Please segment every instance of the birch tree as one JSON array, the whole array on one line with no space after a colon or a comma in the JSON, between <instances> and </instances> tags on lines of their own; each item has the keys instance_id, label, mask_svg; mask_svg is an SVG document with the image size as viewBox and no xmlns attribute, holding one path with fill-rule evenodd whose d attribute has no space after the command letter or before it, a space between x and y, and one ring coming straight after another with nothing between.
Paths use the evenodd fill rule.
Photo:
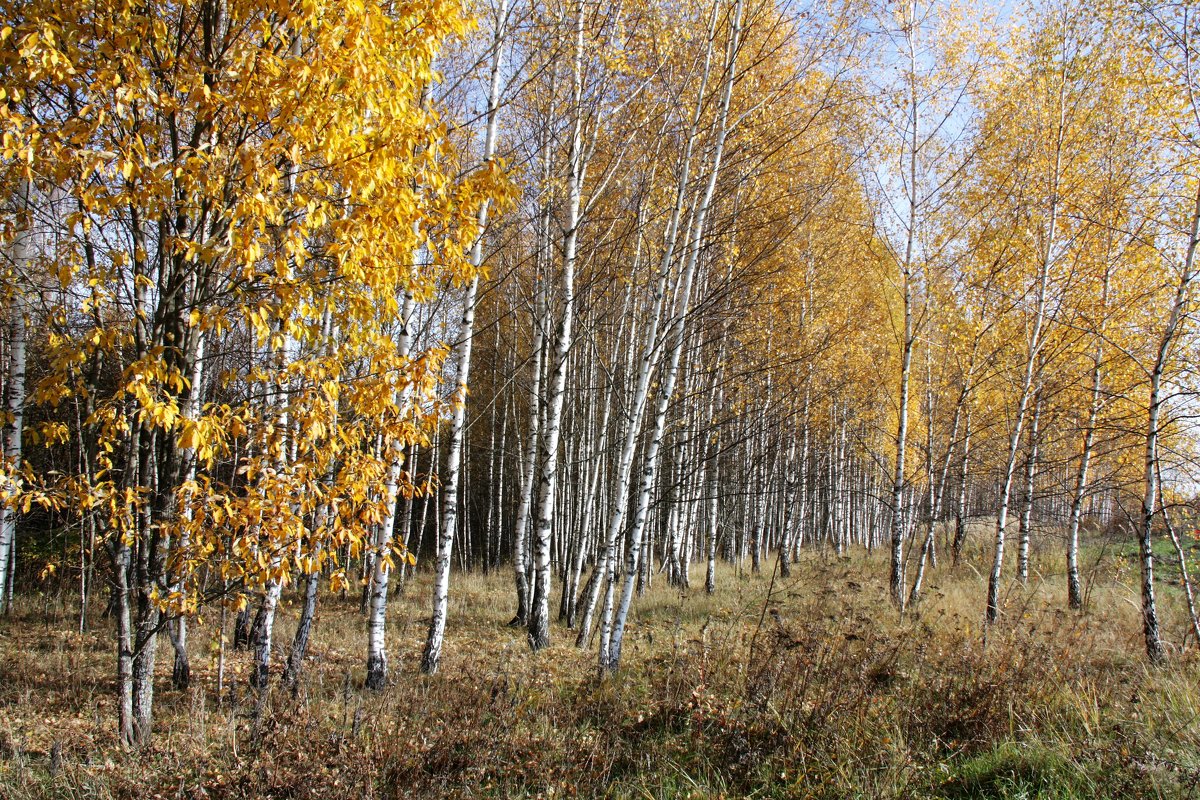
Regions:
<instances>
[{"instance_id":1,"label":"birch tree","mask_svg":"<svg viewBox=\"0 0 1200 800\"><path fill-rule=\"evenodd\" d=\"M444 475L442 531L437 543L431 624L421 662L421 672L431 674L437 671L442 649L448 610L451 557L458 516L459 480L466 429L467 395L474 335L475 309L483 257L483 238L487 230L489 201L486 197L479 206L475 239L470 252L470 275L463 303L463 312L454 355L456 373L454 408L451 426L451 436ZM501 54L506 35L510 10L507 0L502 0L497 9L492 43L482 172L494 170L501 88ZM369 684L374 688L380 688L386 678L386 656L383 650L383 617L385 612L387 579L386 565L381 574L377 567L378 588L372 601L372 627L378 630L369 647Z\"/></svg>"}]
</instances>

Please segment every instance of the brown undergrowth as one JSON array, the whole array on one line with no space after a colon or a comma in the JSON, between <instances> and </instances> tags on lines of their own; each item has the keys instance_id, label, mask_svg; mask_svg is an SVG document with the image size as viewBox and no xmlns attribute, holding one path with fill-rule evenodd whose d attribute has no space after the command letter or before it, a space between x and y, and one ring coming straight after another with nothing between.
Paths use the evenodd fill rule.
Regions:
<instances>
[{"instance_id":1,"label":"brown undergrowth","mask_svg":"<svg viewBox=\"0 0 1200 800\"><path fill-rule=\"evenodd\" d=\"M123 753L115 743L110 624L97 616L87 634L70 633L69 597L27 597L0 627L0 796L7 798L349 798L522 796L713 797L1190 797L1200 795L1200 669L1194 656L1178 649L1166 667L1149 668L1141 657L1134 597L1115 571L1099 575L1085 615L1062 610L1061 575L1038 576L1009 590L1004 623L983 634L981 582L971 565L935 570L921 605L901 618L885 601L885 565L873 556L842 560L816 555L806 559L788 580L724 571L717 594L680 593L658 582L639 602L619 674L598 677L593 652L574 649L569 632L556 628L554 647L532 656L519 631L506 626L511 604L508 574L458 577L443 668L432 678L415 674L426 617L427 585L418 577L397 601L391 615L392 684L380 694L362 689L363 621L353 600L324 596L307 670L294 693L276 681L262 702L245 686L246 655L229 653L227 692L215 693L216 624L210 615L193 629L193 686L184 692L169 689L169 648L163 643L154 746L138 753ZM1167 591L1166 631L1183 633L1177 601Z\"/></svg>"}]
</instances>

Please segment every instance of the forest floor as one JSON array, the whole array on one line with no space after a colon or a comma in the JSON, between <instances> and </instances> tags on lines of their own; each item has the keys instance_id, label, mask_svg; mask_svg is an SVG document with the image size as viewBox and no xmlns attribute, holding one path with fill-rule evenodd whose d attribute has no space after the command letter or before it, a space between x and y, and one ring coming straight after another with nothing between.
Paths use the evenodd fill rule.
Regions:
<instances>
[{"instance_id":1,"label":"forest floor","mask_svg":"<svg viewBox=\"0 0 1200 800\"><path fill-rule=\"evenodd\" d=\"M161 643L153 745L140 753L123 753L115 742L112 624L96 615L89 633L74 633L71 596L27 594L0 624L0 798L258 798L535 797L1091 798L1200 797L1200 655L1180 646L1187 628L1178 589L1162 584L1164 629L1172 648L1168 665L1152 668L1144 659L1137 603L1136 564L1115 547L1084 558L1092 576L1085 614L1067 612L1060 555L1040 553L1028 586L1009 585L1003 621L983 636L983 551L954 568L944 564L927 574L927 596L902 619L886 601L886 564L881 555L808 554L789 579L722 569L716 595L704 594L702 570L692 591L682 594L659 579L637 604L619 674L597 678L594 649L576 650L572 633L556 626L553 647L533 656L520 630L506 626L513 612L510 574L454 576L447 643L439 675L422 678L416 670L427 622L428 576L412 580L390 615L391 685L379 694L362 689L365 625L354 600L323 596L306 671L296 694L276 682L261 704L246 686L247 655L230 653L225 697L216 695L216 616L210 613L192 628L193 686L184 692L170 690L171 646ZM288 644L299 598L289 597L277 641Z\"/></svg>"}]
</instances>

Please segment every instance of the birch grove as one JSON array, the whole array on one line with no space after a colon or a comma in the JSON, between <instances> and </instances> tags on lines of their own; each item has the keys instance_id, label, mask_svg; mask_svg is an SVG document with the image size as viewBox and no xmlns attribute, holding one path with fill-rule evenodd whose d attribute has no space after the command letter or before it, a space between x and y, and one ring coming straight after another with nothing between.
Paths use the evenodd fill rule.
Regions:
<instances>
[{"instance_id":1,"label":"birch grove","mask_svg":"<svg viewBox=\"0 0 1200 800\"><path fill-rule=\"evenodd\" d=\"M213 620L221 697L227 657L248 646L246 679L263 703L279 673L297 694L322 615L359 615L355 681L376 692L464 656L455 617L475 597L457 583L477 573L506 575L503 616L535 660L574 643L603 680L618 681L643 640L644 596L665 586L683 605L749 580L797 593L796 565L887 557L891 616L917 620L941 576L977 570L982 631L1022 625L1020 598L1047 575L1061 576L1065 613L1087 616L1103 542L1136 547L1145 653L1155 663L1171 657L1164 602L1185 606L1198 638L1188 535L1200 525L1194 486L1195 301L1200 203L1196 14L1183 3L1034 2L1011 27L953 0L816 4L747 0L364 3L267 7L247 0L212 0L148 7L116 1L108 12L38 1L6 4L0 39L2 157L0 607L8 609L56 573L71 584L81 632L108 606L119 740L132 748L152 741L159 640L169 638L174 690L187 690ZM1155 552L1170 552L1185 592L1163 591ZM395 609L415 586L429 615L410 621ZM423 630L424 650L413 653L412 623Z\"/></svg>"}]
</instances>

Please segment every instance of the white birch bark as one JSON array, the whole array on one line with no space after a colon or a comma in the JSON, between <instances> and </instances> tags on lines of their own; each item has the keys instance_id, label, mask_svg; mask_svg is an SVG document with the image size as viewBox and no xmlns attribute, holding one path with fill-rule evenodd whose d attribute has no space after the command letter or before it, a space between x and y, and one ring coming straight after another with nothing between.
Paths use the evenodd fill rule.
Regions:
<instances>
[{"instance_id":1,"label":"white birch bark","mask_svg":"<svg viewBox=\"0 0 1200 800\"><path fill-rule=\"evenodd\" d=\"M957 564L960 559L966 536L966 512L972 436L972 408L968 405L964 414L964 433L959 464L959 487L955 510L955 532L952 545L953 563Z\"/></svg>"},{"instance_id":2,"label":"white birch bark","mask_svg":"<svg viewBox=\"0 0 1200 800\"><path fill-rule=\"evenodd\" d=\"M528 629L529 645L535 652L549 645L550 547L558 478L558 459L566 384L567 360L572 342L575 308L575 272L579 230L582 223L580 211L586 163L583 147L582 95L583 89L584 5L579 2L576 14L572 71L572 130L568 166L566 231L564 236L561 281L562 316L557 327L548 395L545 426L542 432L540 467L538 482L538 515L534 531L534 575Z\"/></svg>"},{"instance_id":3,"label":"white birch bark","mask_svg":"<svg viewBox=\"0 0 1200 800\"><path fill-rule=\"evenodd\" d=\"M529 556L526 545L527 529L533 506L541 425L540 405L542 398L541 381L544 361L547 356L545 331L547 314L543 271L539 268L534 289L534 335L532 347L532 370L528 403L530 419L527 446L523 462L519 464L520 478L520 493L513 531L514 563L514 580L517 598L517 610L509 626L527 626L529 617L530 592L528 578ZM543 253L549 238L550 207L548 198L538 221L539 267L543 265ZM548 136L542 141L542 184L548 183L551 167Z\"/></svg>"},{"instance_id":4,"label":"white birch bark","mask_svg":"<svg viewBox=\"0 0 1200 800\"><path fill-rule=\"evenodd\" d=\"M375 554L368 602L366 678L365 688L377 690L384 688L387 676L386 629L387 605L391 570L387 563L395 533L399 489L403 476L405 448L402 442L393 441L390 446L390 460L388 477L384 490L386 508L384 519L376 529L374 542ZM403 364L411 352L413 337L412 325L416 304L413 293L406 290L401 310L400 330L397 342L397 352ZM396 405L404 414L410 392L407 386L397 392Z\"/></svg>"},{"instance_id":5,"label":"white birch bark","mask_svg":"<svg viewBox=\"0 0 1200 800\"><path fill-rule=\"evenodd\" d=\"M930 475L931 490L929 527L918 565L917 573L909 597L909 606L919 601L922 590L927 557L929 557L936 525L942 510L959 429L964 417L969 414L968 404L972 387L979 340L976 338L972 346L969 364L954 410L943 463L935 492L933 488L933 475ZM932 412L930 412L929 452L932 456ZM929 404L932 409L932 398Z\"/></svg>"},{"instance_id":6,"label":"white birch bark","mask_svg":"<svg viewBox=\"0 0 1200 800\"><path fill-rule=\"evenodd\" d=\"M443 488L443 519L438 538L432 601L432 617L420 668L423 673L432 674L437 671L444 641L449 594L449 583L453 544L458 518L460 468L466 431L466 408L474 331L475 307L479 281L478 272L483 260L483 239L487 229L489 207L486 200L480 207L477 220L478 230L471 252L471 263L476 272L467 287L456 353L457 358L456 403L453 414L452 429ZM493 43L488 106L488 120L484 146L484 162L491 162L495 155L500 94L500 66L502 47L506 32L509 9L508 0L500 0ZM383 669L386 675L386 658Z\"/></svg>"},{"instance_id":7,"label":"white birch bark","mask_svg":"<svg viewBox=\"0 0 1200 800\"><path fill-rule=\"evenodd\" d=\"M6 418L2 430L5 479L4 491L15 493L19 487L15 476L20 467L25 396L27 337L27 321L24 294L20 288L14 288L8 311L9 357L7 367L5 399ZM28 181L23 181L17 199L18 230L9 246L11 265L18 279L27 271L33 257L32 228L32 189ZM8 612L12 589L17 512L14 500L7 500L0 504L0 610Z\"/></svg>"},{"instance_id":8,"label":"white birch bark","mask_svg":"<svg viewBox=\"0 0 1200 800\"><path fill-rule=\"evenodd\" d=\"M905 469L908 427L908 411L912 354L915 340L913 313L914 302L912 284L914 263L914 249L919 206L917 180L917 168L920 149L918 112L919 102L916 81L916 32L915 5L909 5L905 34L908 47L909 112L908 173L908 192L909 216L907 222L905 253L900 275L903 307L903 324L901 348L901 368L898 391L896 450L891 497L892 503L890 586L892 602L902 614L905 608L905 565L903 542L906 525L904 498L906 482Z\"/></svg>"},{"instance_id":9,"label":"white birch bark","mask_svg":"<svg viewBox=\"0 0 1200 800\"><path fill-rule=\"evenodd\" d=\"M252 639L254 654L249 679L251 686L263 691L268 684L273 642L274 624L283 585L280 575L285 555L286 543L273 543L268 558L268 575L253 628ZM289 429L288 399L284 376L295 342L288 335L277 357L277 379L280 384L272 388L273 396L272 403L275 407L275 432L284 440L274 443L278 453L275 459L275 468L281 475L288 467L289 448L286 441Z\"/></svg>"},{"instance_id":10,"label":"white birch bark","mask_svg":"<svg viewBox=\"0 0 1200 800\"><path fill-rule=\"evenodd\" d=\"M1149 375L1150 382L1145 437L1143 491L1138 533L1142 607L1141 612L1145 645L1148 658L1155 663L1163 661L1166 655L1160 633L1154 585L1153 522L1160 489L1158 481L1158 443L1164 397L1162 384L1172 350L1176 342L1180 326L1191 302L1192 288L1196 275L1196 253L1200 240L1200 190L1198 190L1192 215L1184 264L1177 283L1168 319L1157 345L1155 360Z\"/></svg>"},{"instance_id":11,"label":"white birch bark","mask_svg":"<svg viewBox=\"0 0 1200 800\"><path fill-rule=\"evenodd\" d=\"M718 3L714 3L699 90L681 160L674 205L664 238L664 247L642 347L637 380L630 404L622 447L615 471L615 489L612 496L601 564L597 568L601 575L594 583L580 623L575 646L582 647L587 644L593 620L595 607L601 592L606 592L598 660L601 669L606 669L611 631L612 596L618 545L628 504L632 480L632 468L647 401L656 352L660 348L659 333L667 289L687 197L692 158L704 104L714 46Z\"/></svg>"},{"instance_id":12,"label":"white birch bark","mask_svg":"<svg viewBox=\"0 0 1200 800\"><path fill-rule=\"evenodd\" d=\"M1104 334L1105 320L1107 316L1111 276L1111 261L1106 261L1101 297L1101 316L1098 326L1096 347L1093 354L1091 377L1091 397L1084 432L1079 465L1075 478L1069 515L1067 556L1068 606L1074 610L1082 610L1083 596L1078 560L1079 536L1083 503L1088 492L1089 470L1094 446L1099 415L1103 402L1102 390L1103 384Z\"/></svg>"},{"instance_id":13,"label":"white birch bark","mask_svg":"<svg viewBox=\"0 0 1200 800\"><path fill-rule=\"evenodd\" d=\"M1034 497L1038 458L1039 442L1038 433L1041 408L1041 393L1036 392L1029 430L1029 439L1022 510L1019 527L1018 576L1022 583L1026 583L1028 579L1031 536L1032 512Z\"/></svg>"},{"instance_id":14,"label":"white birch bark","mask_svg":"<svg viewBox=\"0 0 1200 800\"><path fill-rule=\"evenodd\" d=\"M194 348L188 394L181 413L185 419L197 419L202 407L202 396L204 375L203 370L205 339L203 331L197 330L193 334L196 338ZM173 628L170 632L172 644L175 650L175 657L172 673L172 684L177 689L187 689L190 681L190 665L187 647L188 622L186 614L180 613L173 623ZM197 472L197 460L195 449L191 448L182 454L186 462L185 479L189 484L195 480ZM186 555L190 542L185 528L179 542L179 550ZM183 512L189 522L192 517L191 505L187 502ZM185 589L179 581L175 581L173 589L181 592Z\"/></svg>"},{"instance_id":15,"label":"white birch bark","mask_svg":"<svg viewBox=\"0 0 1200 800\"><path fill-rule=\"evenodd\" d=\"M635 586L641 543L658 454L679 368L679 364L686 336L686 325L690 307L692 283L699 260L706 219L720 171L725 143L730 104L737 72L736 65L739 51L743 5L741 0L735 0L726 53L726 78L721 98L707 184L690 233L682 283L677 299L676 312L668 337L674 340L667 368L661 383L653 431L643 457L643 470L636 511L629 534L629 566L624 577L620 604L615 616L607 657L601 664L602 669L614 670L619 667L622 642Z\"/></svg>"},{"instance_id":16,"label":"white birch bark","mask_svg":"<svg viewBox=\"0 0 1200 800\"><path fill-rule=\"evenodd\" d=\"M1043 331L1045 323L1049 274L1054 259L1059 213L1059 195L1066 124L1066 75L1059 75L1055 148L1050 184L1049 216L1044 245L1041 252L1035 299L1034 315L1018 405L1008 444L1008 455L999 498L993 562L989 578L985 619L988 624L996 622L1000 614L999 599L1008 511L1023 427L1032 395L1043 342Z\"/></svg>"}]
</instances>

